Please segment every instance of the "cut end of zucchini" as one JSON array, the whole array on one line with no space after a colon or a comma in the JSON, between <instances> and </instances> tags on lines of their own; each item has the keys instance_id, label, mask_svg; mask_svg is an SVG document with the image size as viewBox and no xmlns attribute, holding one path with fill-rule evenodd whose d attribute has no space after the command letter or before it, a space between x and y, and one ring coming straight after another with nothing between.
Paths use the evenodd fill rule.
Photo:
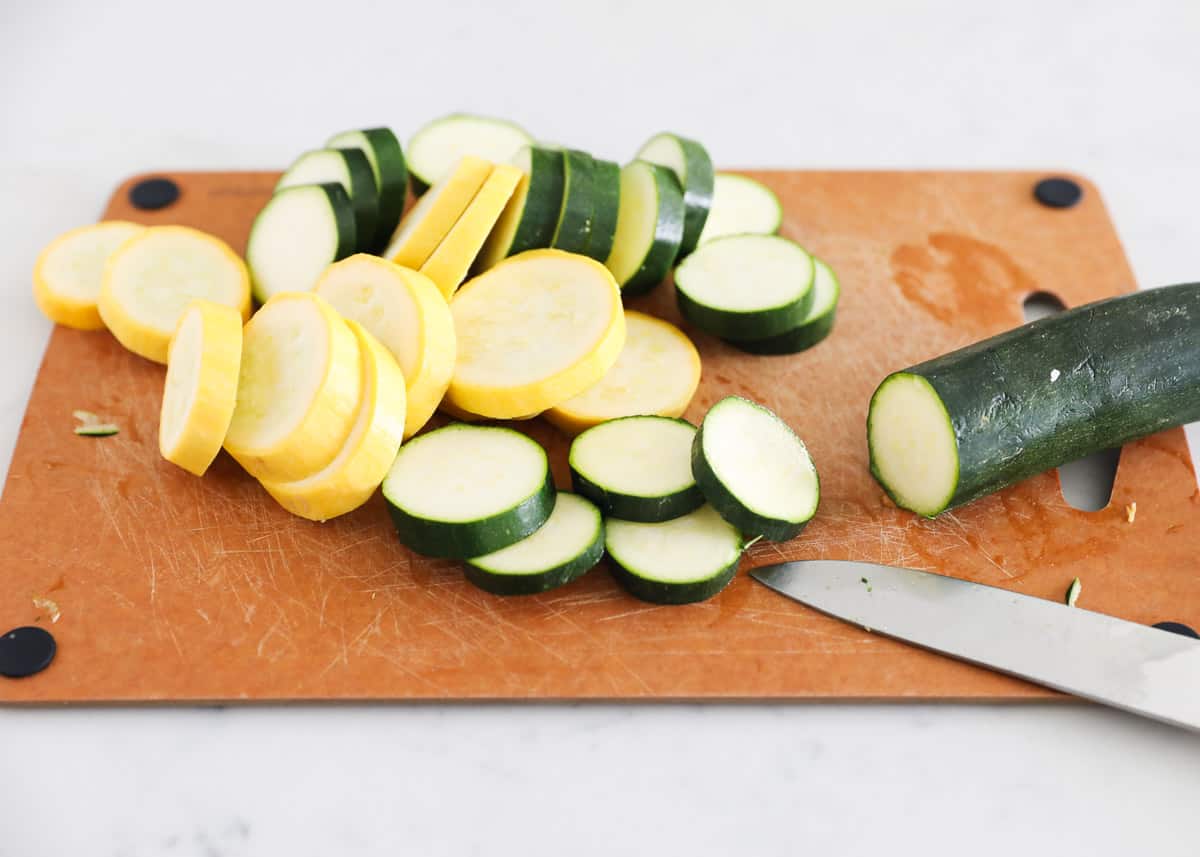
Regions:
<instances>
[{"instance_id":1,"label":"cut end of zucchini","mask_svg":"<svg viewBox=\"0 0 1200 857\"><path fill-rule=\"evenodd\" d=\"M714 174L711 160L705 148L697 141L671 133L660 133L644 144L637 154L637 158L665 166L675 174L683 191L685 210L684 228L678 254L681 259L689 255L698 243L712 205L714 188Z\"/></svg>"},{"instance_id":2,"label":"cut end of zucchini","mask_svg":"<svg viewBox=\"0 0 1200 857\"><path fill-rule=\"evenodd\" d=\"M727 235L742 234L758 234L769 235L777 232L782 222L782 205L774 192L758 181L741 175L726 173L719 173L715 175L712 206L699 240L700 245Z\"/></svg>"},{"instance_id":3,"label":"cut end of zucchini","mask_svg":"<svg viewBox=\"0 0 1200 857\"><path fill-rule=\"evenodd\" d=\"M635 160L621 169L619 211L612 251L605 264L613 273L625 294L640 294L660 283L667 275L676 257L683 234L684 212L683 197L676 180L667 168L641 160Z\"/></svg>"},{"instance_id":4,"label":"cut end of zucchini","mask_svg":"<svg viewBox=\"0 0 1200 857\"><path fill-rule=\"evenodd\" d=\"M615 576L622 585L636 597L656 603L681 604L704 600L720 592L734 576L743 550L743 541L737 530L723 519L711 506L703 506L690 514L662 523L640 523L611 519L606 522L606 548L615 566Z\"/></svg>"},{"instance_id":5,"label":"cut end of zucchini","mask_svg":"<svg viewBox=\"0 0 1200 857\"><path fill-rule=\"evenodd\" d=\"M463 156L471 155L494 162L508 162L521 147L534 142L530 134L514 123L494 118L466 114L453 114L430 121L413 135L407 148L408 166L416 184L414 189L420 192L442 179Z\"/></svg>"},{"instance_id":6,"label":"cut end of zucchini","mask_svg":"<svg viewBox=\"0 0 1200 857\"><path fill-rule=\"evenodd\" d=\"M533 594L563 585L576 579L598 563L604 551L604 527L600 512L593 504L579 496L568 492L559 492L549 520L530 536L506 548L468 561L467 576L471 582L487 591L502 595Z\"/></svg>"},{"instance_id":7,"label":"cut end of zucchini","mask_svg":"<svg viewBox=\"0 0 1200 857\"><path fill-rule=\"evenodd\" d=\"M255 298L262 304L279 292L311 290L327 266L353 251L356 241L354 215L348 195L339 184L297 186L278 191L260 212L251 229L246 256L253 280Z\"/></svg>"},{"instance_id":8,"label":"cut end of zucchini","mask_svg":"<svg viewBox=\"0 0 1200 857\"><path fill-rule=\"evenodd\" d=\"M817 471L803 443L786 423L766 407L732 395L715 404L706 415L693 447L692 466L703 495L724 518L745 533L779 541L794 537L815 514L820 494Z\"/></svg>"},{"instance_id":9,"label":"cut end of zucchini","mask_svg":"<svg viewBox=\"0 0 1200 857\"><path fill-rule=\"evenodd\" d=\"M957 443L951 419L941 398L931 384L922 376L906 373L895 373L884 380L872 397L868 419L868 440L872 473L898 506L928 517L934 517L949 506L957 488L959 472Z\"/></svg>"},{"instance_id":10,"label":"cut end of zucchini","mask_svg":"<svg viewBox=\"0 0 1200 857\"><path fill-rule=\"evenodd\" d=\"M764 355L791 354L806 350L822 342L832 331L840 295L840 286L835 274L826 263L814 258L815 270L812 304L804 320L795 328L770 338L751 341L727 340L730 344L749 353Z\"/></svg>"}]
</instances>

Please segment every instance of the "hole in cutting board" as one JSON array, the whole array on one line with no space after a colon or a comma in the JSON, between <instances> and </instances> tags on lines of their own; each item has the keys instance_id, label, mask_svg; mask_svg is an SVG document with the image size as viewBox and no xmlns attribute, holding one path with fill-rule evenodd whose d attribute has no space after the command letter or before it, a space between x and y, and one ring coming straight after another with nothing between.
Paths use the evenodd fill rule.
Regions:
<instances>
[{"instance_id":1,"label":"hole in cutting board","mask_svg":"<svg viewBox=\"0 0 1200 857\"><path fill-rule=\"evenodd\" d=\"M1093 512L1106 508L1110 502L1116 471L1120 457L1120 448L1100 451L1084 458L1062 465L1058 469L1062 495L1068 504L1076 509ZM1023 302L1024 320L1029 322L1061 312L1066 307L1057 296L1049 292L1039 291L1029 295Z\"/></svg>"}]
</instances>

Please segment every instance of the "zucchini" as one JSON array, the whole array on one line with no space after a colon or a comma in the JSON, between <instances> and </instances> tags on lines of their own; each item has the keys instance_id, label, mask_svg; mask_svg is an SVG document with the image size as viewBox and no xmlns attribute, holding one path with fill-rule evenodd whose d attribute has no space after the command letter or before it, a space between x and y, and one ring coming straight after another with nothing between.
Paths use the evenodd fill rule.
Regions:
<instances>
[{"instance_id":1,"label":"zucchini","mask_svg":"<svg viewBox=\"0 0 1200 857\"><path fill-rule=\"evenodd\" d=\"M482 250L477 265L478 271L485 271L509 256L531 249L545 248L551 245L563 200L564 171L562 151L536 146L524 146L511 162L525 173Z\"/></svg>"},{"instance_id":2,"label":"zucchini","mask_svg":"<svg viewBox=\"0 0 1200 857\"><path fill-rule=\"evenodd\" d=\"M108 437L118 434L120 430L116 424L110 423L92 423L83 425L76 426L73 433L80 436L95 437Z\"/></svg>"},{"instance_id":3,"label":"zucchini","mask_svg":"<svg viewBox=\"0 0 1200 857\"><path fill-rule=\"evenodd\" d=\"M230 307L203 300L195 300L189 304L171 340L160 416L159 449L163 458L198 476L202 476L220 451L234 411L242 347L243 320L241 314Z\"/></svg>"},{"instance_id":4,"label":"zucchini","mask_svg":"<svg viewBox=\"0 0 1200 857\"><path fill-rule=\"evenodd\" d=\"M620 179L620 205L612 250L605 263L621 286L624 297L647 293L667 277L678 253L683 234L685 212L682 192L675 177L667 168L644 161L636 160L622 168Z\"/></svg>"},{"instance_id":5,"label":"zucchini","mask_svg":"<svg viewBox=\"0 0 1200 857\"><path fill-rule=\"evenodd\" d=\"M392 235L403 213L408 188L408 171L401 144L393 132L385 127L341 132L327 140L326 147L336 149L357 149L365 155L372 170L378 195L378 215L373 237L361 236L366 248L373 251L382 250Z\"/></svg>"},{"instance_id":6,"label":"zucchini","mask_svg":"<svg viewBox=\"0 0 1200 857\"><path fill-rule=\"evenodd\" d=\"M263 305L275 294L290 291L308 291L329 265L355 252L356 236L353 207L341 184L327 183L318 185L300 186L277 191L258 214L251 228L246 250L246 261L250 271L254 298Z\"/></svg>"},{"instance_id":7,"label":"zucchini","mask_svg":"<svg viewBox=\"0 0 1200 857\"><path fill-rule=\"evenodd\" d=\"M534 143L532 136L521 127L509 121L468 114L452 114L431 121L417 131L408 144L408 163L414 195L422 195L432 185L441 180L462 157L470 155L495 163L508 162L521 147Z\"/></svg>"},{"instance_id":8,"label":"zucchini","mask_svg":"<svg viewBox=\"0 0 1200 857\"><path fill-rule=\"evenodd\" d=\"M518 595L539 593L567 584L580 577L599 562L604 552L604 526L599 510L591 503L579 496L568 492L558 492L553 511L545 524L528 537L506 548L466 561L466 579L480 588L497 595Z\"/></svg>"},{"instance_id":9,"label":"zucchini","mask_svg":"<svg viewBox=\"0 0 1200 857\"><path fill-rule=\"evenodd\" d=\"M710 157L704 147L696 141L671 133L660 133L645 143L638 152L635 158L662 165L673 171L683 190L685 209L685 223L677 259L683 259L696 248L712 205L714 188L714 173Z\"/></svg>"},{"instance_id":10,"label":"zucchini","mask_svg":"<svg viewBox=\"0 0 1200 857\"><path fill-rule=\"evenodd\" d=\"M1075 606L1082 590L1081 580L1076 576L1069 585L1064 596L1064 603L1069 607Z\"/></svg>"},{"instance_id":11,"label":"zucchini","mask_svg":"<svg viewBox=\"0 0 1200 857\"><path fill-rule=\"evenodd\" d=\"M715 177L712 206L699 240L700 244L728 235L739 234L776 234L782 223L782 206L776 194L762 183L748 177L729 173L717 173Z\"/></svg>"},{"instance_id":12,"label":"zucchini","mask_svg":"<svg viewBox=\"0 0 1200 857\"><path fill-rule=\"evenodd\" d=\"M732 345L749 353L761 355L793 354L811 348L827 337L833 329L837 306L840 296L840 285L832 269L819 259L814 259L815 269L812 304L804 320L795 328L767 339L752 341L726 340Z\"/></svg>"},{"instance_id":13,"label":"zucchini","mask_svg":"<svg viewBox=\"0 0 1200 857\"><path fill-rule=\"evenodd\" d=\"M608 518L605 523L605 542L615 579L630 593L643 600L661 604L685 604L704 600L715 595L725 588L736 573L744 545L741 535L709 506L703 506L689 514L663 523L640 523Z\"/></svg>"},{"instance_id":14,"label":"zucchini","mask_svg":"<svg viewBox=\"0 0 1200 857\"><path fill-rule=\"evenodd\" d=\"M600 380L581 393L545 412L546 419L568 434L573 435L607 420L634 415L681 416L691 401L701 378L701 361L696 348L685 334L670 323L636 311L625 310L626 337L624 346L615 364Z\"/></svg>"},{"instance_id":15,"label":"zucchini","mask_svg":"<svg viewBox=\"0 0 1200 857\"><path fill-rule=\"evenodd\" d=\"M451 403L464 411L494 419L511 419L535 414L566 401L599 381L617 360L625 342L625 325L619 290L605 266L583 256L548 249L530 251L514 256L467 283L450 304L458 345L457 359L447 396Z\"/></svg>"},{"instance_id":16,"label":"zucchini","mask_svg":"<svg viewBox=\"0 0 1200 857\"><path fill-rule=\"evenodd\" d=\"M379 198L373 170L365 154L357 149L322 149L306 152L299 156L283 174L276 185L276 191L290 187L330 182L342 185L349 196L353 208L358 249L367 250L373 241L379 214Z\"/></svg>"},{"instance_id":17,"label":"zucchini","mask_svg":"<svg viewBox=\"0 0 1200 857\"><path fill-rule=\"evenodd\" d=\"M404 438L411 437L427 423L441 401L449 384L455 362L456 340L449 308L435 284L424 275L375 256L357 254L328 267L314 287L314 292L326 300L346 319L359 322L386 347L396 360L405 378L407 404Z\"/></svg>"},{"instance_id":18,"label":"zucchini","mask_svg":"<svg viewBox=\"0 0 1200 857\"><path fill-rule=\"evenodd\" d=\"M104 221L68 231L47 245L39 255L33 271L33 294L38 307L52 322L81 330L104 329L98 308L104 269L108 259L124 242L143 231L144 226L124 221Z\"/></svg>"},{"instance_id":19,"label":"zucchini","mask_svg":"<svg viewBox=\"0 0 1200 857\"><path fill-rule=\"evenodd\" d=\"M310 292L289 292L276 295L245 324L235 408L224 442L225 448L249 473L259 479L284 482L304 479L325 467L338 454L353 426L362 391L362 363L358 341L340 315L323 299Z\"/></svg>"},{"instance_id":20,"label":"zucchini","mask_svg":"<svg viewBox=\"0 0 1200 857\"><path fill-rule=\"evenodd\" d=\"M778 236L736 235L715 240L700 247L675 270L676 297L681 314L698 328L720 337L735 340L763 340L791 330L804 321L812 304L815 267L812 257L796 243Z\"/></svg>"},{"instance_id":21,"label":"zucchini","mask_svg":"<svg viewBox=\"0 0 1200 857\"><path fill-rule=\"evenodd\" d=\"M621 169L619 165L610 161L594 158L593 162L592 185L592 204L593 210L591 227L585 254L603 264L609 256L613 246L617 225L620 201L621 181Z\"/></svg>"},{"instance_id":22,"label":"zucchini","mask_svg":"<svg viewBox=\"0 0 1200 857\"><path fill-rule=\"evenodd\" d=\"M555 490L545 452L535 441L511 429L454 423L412 439L402 447L381 487L401 543L426 556L454 559L477 557L514 545L534 532L548 520L555 505Z\"/></svg>"},{"instance_id":23,"label":"zucchini","mask_svg":"<svg viewBox=\"0 0 1200 857\"><path fill-rule=\"evenodd\" d=\"M225 242L215 236L189 227L172 225L148 227L122 243L106 262L98 305L100 317L113 335L125 348L155 362L167 364L170 342L185 311L193 299L200 298L233 308L243 321L249 318L251 305L249 275L243 260Z\"/></svg>"},{"instance_id":24,"label":"zucchini","mask_svg":"<svg viewBox=\"0 0 1200 857\"><path fill-rule=\"evenodd\" d=\"M593 158L585 152L574 150L564 150L564 188L562 202L555 230L551 240L551 247L573 253L584 254L589 244L594 213L594 178L595 164Z\"/></svg>"},{"instance_id":25,"label":"zucchini","mask_svg":"<svg viewBox=\"0 0 1200 857\"><path fill-rule=\"evenodd\" d=\"M448 301L466 277L471 266L522 177L520 170L514 166L501 164L496 166L458 220L419 270L437 285L444 299Z\"/></svg>"},{"instance_id":26,"label":"zucchini","mask_svg":"<svg viewBox=\"0 0 1200 857\"><path fill-rule=\"evenodd\" d=\"M1166 428L1200 419L1200 282L1138 292L1088 304L1041 319L885 377L871 399L867 425L871 473L898 506L931 517L1043 471Z\"/></svg>"},{"instance_id":27,"label":"zucchini","mask_svg":"<svg viewBox=\"0 0 1200 857\"><path fill-rule=\"evenodd\" d=\"M745 534L782 542L798 535L817 511L820 493L818 473L805 446L788 425L769 409L741 397L731 396L716 403L705 416L691 448L691 468L703 496L719 514Z\"/></svg>"},{"instance_id":28,"label":"zucchini","mask_svg":"<svg viewBox=\"0 0 1200 857\"><path fill-rule=\"evenodd\" d=\"M568 459L573 487L580 494L598 505L605 516L647 523L666 521L692 512L705 502L696 483L690 461L696 428L682 419L652 416L631 416L607 421L583 432L572 442Z\"/></svg>"}]
</instances>

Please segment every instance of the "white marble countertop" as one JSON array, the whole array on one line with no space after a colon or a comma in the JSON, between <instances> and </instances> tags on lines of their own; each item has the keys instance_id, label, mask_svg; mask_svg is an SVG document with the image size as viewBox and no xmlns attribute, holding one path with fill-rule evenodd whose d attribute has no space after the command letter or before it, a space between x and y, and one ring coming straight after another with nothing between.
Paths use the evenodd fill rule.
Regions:
<instances>
[{"instance_id":1,"label":"white marble countertop","mask_svg":"<svg viewBox=\"0 0 1200 857\"><path fill-rule=\"evenodd\" d=\"M401 3L258 4L217 0L186 6L154 1L8 3L0 13L0 190L0 468L7 463L49 328L28 297L28 277L36 252L52 235L96 217L119 178L148 169L278 167L337 128L386 123L406 135L425 119L457 108L513 117L541 135L621 157L652 132L669 125L703 138L722 165L814 167L1054 167L1086 173L1101 186L1142 285L1200 278L1200 105L1200 7L1196 3L934 2L771 3L747 0L719 9L703 3ZM0 855L493 854L939 854L1194 854L1200 793L1200 739L1172 729L1088 706L816 705L419 705L197 709L0 709Z\"/></svg>"}]
</instances>

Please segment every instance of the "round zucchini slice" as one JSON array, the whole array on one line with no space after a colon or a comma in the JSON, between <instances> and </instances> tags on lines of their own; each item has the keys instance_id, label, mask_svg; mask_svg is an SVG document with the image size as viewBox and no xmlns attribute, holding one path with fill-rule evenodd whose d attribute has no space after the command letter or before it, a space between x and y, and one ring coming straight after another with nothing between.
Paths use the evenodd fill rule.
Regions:
<instances>
[{"instance_id":1,"label":"round zucchini slice","mask_svg":"<svg viewBox=\"0 0 1200 857\"><path fill-rule=\"evenodd\" d=\"M833 330L837 306L840 296L840 285L832 269L819 259L814 259L815 273L812 304L804 321L794 329L767 339L747 341L726 340L732 345L746 352L761 355L774 355L798 353L814 346L824 340Z\"/></svg>"},{"instance_id":2,"label":"round zucchini slice","mask_svg":"<svg viewBox=\"0 0 1200 857\"><path fill-rule=\"evenodd\" d=\"M779 199L774 192L761 183L748 177L729 173L716 173L712 206L699 240L700 244L722 237L735 234L776 234L782 222L782 207Z\"/></svg>"},{"instance_id":3,"label":"round zucchini slice","mask_svg":"<svg viewBox=\"0 0 1200 857\"><path fill-rule=\"evenodd\" d=\"M712 205L714 186L714 173L710 157L704 147L697 141L671 133L660 133L645 143L637 153L636 158L661 165L673 171L683 190L685 209L685 222L678 258L683 259L697 246Z\"/></svg>"},{"instance_id":4,"label":"round zucchini slice","mask_svg":"<svg viewBox=\"0 0 1200 857\"><path fill-rule=\"evenodd\" d=\"M685 209L682 192L676 178L668 168L645 161L636 160L622 168L620 179L620 204L612 250L605 263L621 286L623 296L628 297L647 293L667 277L678 253L683 234Z\"/></svg>"}]
</instances>

